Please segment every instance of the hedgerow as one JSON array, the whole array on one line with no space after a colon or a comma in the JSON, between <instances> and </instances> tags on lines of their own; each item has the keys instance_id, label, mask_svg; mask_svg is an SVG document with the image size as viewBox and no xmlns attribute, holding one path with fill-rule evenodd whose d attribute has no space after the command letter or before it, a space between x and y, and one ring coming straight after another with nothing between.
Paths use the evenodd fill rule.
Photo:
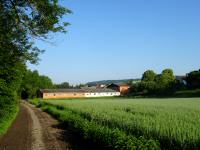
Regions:
<instances>
[{"instance_id":1,"label":"hedgerow","mask_svg":"<svg viewBox=\"0 0 200 150\"><path fill-rule=\"evenodd\" d=\"M1 135L5 134L7 130L11 125L13 121L16 117L17 114L19 110L19 108L17 104L12 104L14 105L4 105L4 107L1 107L0 112L0 135Z\"/></svg>"}]
</instances>

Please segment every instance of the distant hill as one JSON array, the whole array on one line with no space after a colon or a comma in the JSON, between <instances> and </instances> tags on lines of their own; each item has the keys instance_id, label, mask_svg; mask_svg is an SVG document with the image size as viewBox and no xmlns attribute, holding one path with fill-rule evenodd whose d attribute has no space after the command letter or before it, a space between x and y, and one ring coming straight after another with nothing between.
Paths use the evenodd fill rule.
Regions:
<instances>
[{"instance_id":1,"label":"distant hill","mask_svg":"<svg viewBox=\"0 0 200 150\"><path fill-rule=\"evenodd\" d=\"M132 82L136 81L140 81L140 79L124 79L120 80L104 80L91 82L85 83L89 86L95 86L101 84L105 84L105 85L114 83L115 84L123 84Z\"/></svg>"}]
</instances>

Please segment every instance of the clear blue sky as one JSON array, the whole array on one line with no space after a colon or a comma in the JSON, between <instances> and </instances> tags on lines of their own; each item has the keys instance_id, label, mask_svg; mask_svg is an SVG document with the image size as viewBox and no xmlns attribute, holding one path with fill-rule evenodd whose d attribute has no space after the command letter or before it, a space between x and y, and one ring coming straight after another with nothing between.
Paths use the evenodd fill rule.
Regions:
<instances>
[{"instance_id":1,"label":"clear blue sky","mask_svg":"<svg viewBox=\"0 0 200 150\"><path fill-rule=\"evenodd\" d=\"M42 74L47 75L52 78L53 82L58 83L65 81L75 84L98 80L111 79L137 78L141 76L144 71L148 69L152 69L159 73L165 68L172 68L177 75L181 75L193 70L200 68L200 0L83 0L63 0L61 3L72 10L73 14L67 16L65 20L69 21L71 25L68 29L68 34L56 34L52 40L55 44L51 44L40 42L36 43L39 47L47 51L40 56L41 60L39 65L35 66L29 65L29 68L36 69Z\"/></svg>"}]
</instances>

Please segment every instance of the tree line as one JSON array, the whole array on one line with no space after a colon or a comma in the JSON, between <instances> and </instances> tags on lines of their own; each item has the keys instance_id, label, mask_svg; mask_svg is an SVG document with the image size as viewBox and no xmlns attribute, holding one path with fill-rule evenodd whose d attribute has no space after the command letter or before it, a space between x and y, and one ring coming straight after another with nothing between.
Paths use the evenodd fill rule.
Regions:
<instances>
[{"instance_id":1,"label":"tree line","mask_svg":"<svg viewBox=\"0 0 200 150\"><path fill-rule=\"evenodd\" d=\"M179 79L178 80L174 74L172 69L165 69L160 73L162 74L157 74L152 70L148 70L144 72L142 76L141 81L136 83L132 84L130 90L129 95L146 95L157 96L155 95L161 96L170 95L177 91L181 90L185 90L200 89L200 70L196 71L193 71L185 75L187 76L183 77L182 77Z\"/></svg>"},{"instance_id":2,"label":"tree line","mask_svg":"<svg viewBox=\"0 0 200 150\"><path fill-rule=\"evenodd\" d=\"M147 95L169 95L179 90L193 89L197 89L200 88L200 70L196 71L193 71L189 73L184 77L180 77L182 78L178 80L174 74L172 69L166 69L161 72L161 74L157 74L152 70L148 70L144 72L142 76L141 81L133 84L129 83L130 86L131 84L130 93L128 94ZM18 92L22 99L32 98L39 97L40 95L40 90L43 89L55 89L76 88L80 88L85 86L84 84L80 84L75 86L71 85L67 82L63 82L59 84L54 84L50 78L48 76L40 75L37 70L32 71L27 69L28 70L25 69L24 73L23 71L23 76L20 87ZM184 81L186 82L181 82L181 80Z\"/></svg>"},{"instance_id":3,"label":"tree line","mask_svg":"<svg viewBox=\"0 0 200 150\"><path fill-rule=\"evenodd\" d=\"M21 88L26 80L32 80L33 87L39 81L34 77L39 76L37 72L30 73L26 68L26 63L29 62L35 65L39 60L39 56L43 51L34 44L35 39L40 39L44 40L48 39L48 34L51 33L61 32L66 33L65 27L70 24L66 22L61 22L60 19L65 15L72 12L68 9L59 5L58 1L52 0L45 0L41 1L33 0L29 1L23 0L20 1L16 0L4 0L0 2L0 102L0 107L3 107L3 103L8 104L18 100L19 90L23 91L30 88L26 85L25 87ZM42 76L40 81L45 80L48 84L49 80L46 76Z\"/></svg>"},{"instance_id":4,"label":"tree line","mask_svg":"<svg viewBox=\"0 0 200 150\"><path fill-rule=\"evenodd\" d=\"M58 32L65 33L66 29L65 27L70 23L61 21L61 18L67 14L71 13L70 10L62 6L60 6L57 0L0 0L0 128L3 123L3 121L7 119L9 121L9 117L14 115L18 106L19 101L20 97L20 90L31 89L27 86L22 88L23 82L24 74L29 74L26 70L26 66L27 62L34 64L38 63L39 59L39 55L44 52L44 51L35 45L34 42L39 39L44 41L48 39L49 32L50 34ZM4 127L9 125L9 123L4 123ZM40 77L46 80L49 80L45 77ZM11 116L5 117L7 113ZM34 75L38 73L35 72Z\"/></svg>"},{"instance_id":5,"label":"tree line","mask_svg":"<svg viewBox=\"0 0 200 150\"><path fill-rule=\"evenodd\" d=\"M40 75L37 70L32 71L28 69L24 71L23 77L21 83L21 84L18 91L18 95L20 95L22 99L25 99L39 97L41 93L40 92L41 89L57 89L74 88L80 88L86 85L83 84L79 84L74 86L75 85L71 85L67 82L63 82L59 84L54 84L51 79L47 76L43 75Z\"/></svg>"},{"instance_id":6,"label":"tree line","mask_svg":"<svg viewBox=\"0 0 200 150\"><path fill-rule=\"evenodd\" d=\"M52 88L53 86L52 80L47 76L41 75L39 75L38 71L34 70L36 71L27 70L24 74L21 85L19 91L19 96L20 94L22 99L33 98L39 96L40 89Z\"/></svg>"}]
</instances>

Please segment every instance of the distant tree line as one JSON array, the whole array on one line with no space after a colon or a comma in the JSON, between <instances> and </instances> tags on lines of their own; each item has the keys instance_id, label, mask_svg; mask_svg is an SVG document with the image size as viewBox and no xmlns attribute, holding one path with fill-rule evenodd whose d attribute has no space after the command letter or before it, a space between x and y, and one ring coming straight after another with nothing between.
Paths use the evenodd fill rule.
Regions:
<instances>
[{"instance_id":1,"label":"distant tree line","mask_svg":"<svg viewBox=\"0 0 200 150\"><path fill-rule=\"evenodd\" d=\"M54 84L53 88L60 89L71 88L78 89L76 88L81 88L85 86L85 84L71 85L67 82L63 82L59 84Z\"/></svg>"},{"instance_id":2,"label":"distant tree line","mask_svg":"<svg viewBox=\"0 0 200 150\"><path fill-rule=\"evenodd\" d=\"M200 89L200 70L191 72L186 75L183 80L185 80L187 84L178 80L174 74L172 69L166 69L161 72L161 74L157 74L152 70L148 70L143 73L142 77L140 82L133 83L129 82L127 83L131 86L130 90L129 95L140 95L161 96L170 95L177 91L181 90ZM19 90L18 92L22 99L23 98L31 98L38 97L40 94L40 90L43 89L47 89L51 88L55 89L76 88L80 88L86 86L83 84L79 84L74 86L69 84L68 82L63 82L59 84L53 84L52 80L47 76L41 75L36 70L34 71L28 70L24 69Z\"/></svg>"},{"instance_id":3,"label":"distant tree line","mask_svg":"<svg viewBox=\"0 0 200 150\"><path fill-rule=\"evenodd\" d=\"M132 95L150 95L154 96L159 95L161 96L170 95L177 91L182 90L187 90L196 89L200 88L200 70L198 71L193 71L187 74L185 78L181 80L184 80L187 82L185 83L180 81L180 80L176 79L176 77L174 74L172 69L164 69L161 74L157 74L152 70L148 70L143 73L141 80L142 81L131 85L130 92L129 94Z\"/></svg>"},{"instance_id":4,"label":"distant tree line","mask_svg":"<svg viewBox=\"0 0 200 150\"><path fill-rule=\"evenodd\" d=\"M83 84L79 84L74 86L69 84L68 82L63 82L59 84L53 84L52 80L48 76L42 75L39 74L37 70L35 70L33 71L24 69L23 76L21 82L20 87L18 91L18 92L22 99L32 98L39 97L40 95L40 90L43 89L58 89L75 88L80 88L86 85Z\"/></svg>"},{"instance_id":5,"label":"distant tree line","mask_svg":"<svg viewBox=\"0 0 200 150\"><path fill-rule=\"evenodd\" d=\"M72 86L67 82L63 82L59 84L54 84L54 88L62 89L67 88L71 88Z\"/></svg>"}]
</instances>

